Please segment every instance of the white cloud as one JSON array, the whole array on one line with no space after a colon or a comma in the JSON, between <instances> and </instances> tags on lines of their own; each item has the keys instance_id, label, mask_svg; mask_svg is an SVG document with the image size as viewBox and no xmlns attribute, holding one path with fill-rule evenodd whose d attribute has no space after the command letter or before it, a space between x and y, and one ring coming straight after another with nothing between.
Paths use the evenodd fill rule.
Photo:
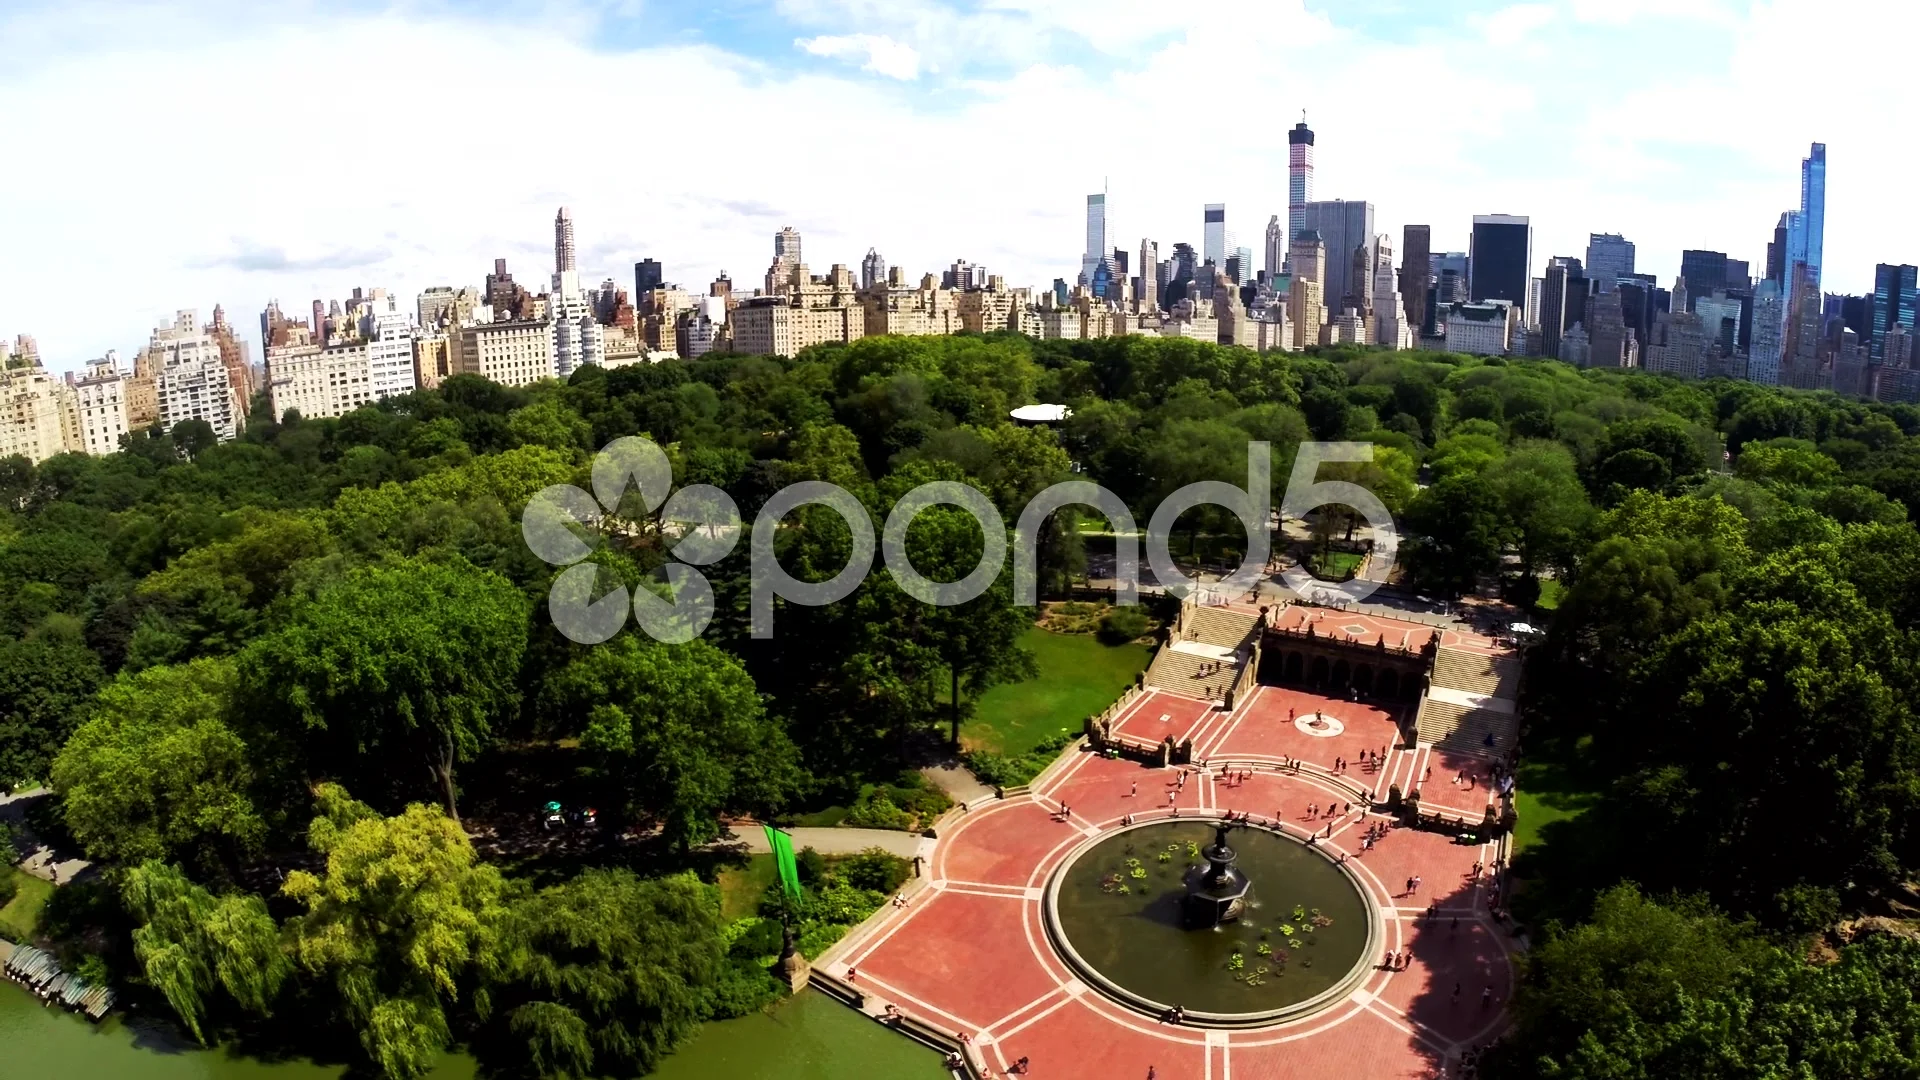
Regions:
<instances>
[{"instance_id":1,"label":"white cloud","mask_svg":"<svg viewBox=\"0 0 1920 1080\"><path fill-rule=\"evenodd\" d=\"M1875 261L1920 262L1920 219L1907 204L1917 154L1887 126L1890 108L1910 95L1902 49L1920 38L1920 8L1860 0L1762 2L1738 27L1663 26L1700 64L1645 60L1610 28L1548 23L1518 47L1496 45L1464 23L1392 45L1294 0L1249 3L1179 25L1177 36L1089 71L1030 34L980 46L1002 72L958 62L997 28L1071 22L1077 0L995 0L1010 10L958 13L927 0L807 0L784 0L813 40L869 34L915 51L920 80L947 79L940 95L880 94L853 72L793 71L792 54L757 61L707 46L612 47L572 20L480 20L405 8L383 16L301 14L299 23L203 17L167 26L130 11L124 33L92 5L84 36L0 14L0 39L33 43L30 55L0 71L0 114L9 117L0 201L0 332L35 334L53 365L72 368L109 347L131 352L162 312L221 303L244 333L269 297L294 310L371 285L409 296L432 284L478 284L496 256L536 286L550 274L554 208L571 206L587 278L631 283L633 261L658 258L671 278L697 287L725 269L742 288L758 285L782 224L801 229L810 264L855 263L871 245L915 276L964 256L1026 286L1077 271L1085 196L1109 178L1112 246L1200 241L1202 203L1226 201L1230 225L1249 247L1286 200L1286 131L1306 108L1317 134L1318 195L1372 200L1381 232L1431 223L1437 248L1464 249L1472 213L1529 213L1536 227L1536 259L1583 252L1588 231L1622 231L1639 246L1642 270L1671 276L1681 247L1714 247L1759 265L1777 215L1797 199L1797 162L1812 139L1830 144L1827 280L1839 292L1867 288ZM848 61L888 64L869 48ZM1871 13L1875 35L1849 34Z\"/></svg>"},{"instance_id":2,"label":"white cloud","mask_svg":"<svg viewBox=\"0 0 1920 1080\"><path fill-rule=\"evenodd\" d=\"M920 70L920 56L915 48L882 35L853 34L849 35L826 35L796 40L795 45L813 55L832 58L863 61L860 69L895 79L909 81L917 78Z\"/></svg>"}]
</instances>

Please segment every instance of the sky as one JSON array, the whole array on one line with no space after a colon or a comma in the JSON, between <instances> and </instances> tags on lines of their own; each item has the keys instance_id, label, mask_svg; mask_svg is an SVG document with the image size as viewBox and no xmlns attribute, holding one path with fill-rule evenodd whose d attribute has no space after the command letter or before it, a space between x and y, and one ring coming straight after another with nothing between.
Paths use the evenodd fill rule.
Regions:
<instances>
[{"instance_id":1,"label":"sky","mask_svg":"<svg viewBox=\"0 0 1920 1080\"><path fill-rule=\"evenodd\" d=\"M0 4L0 117L0 335L33 334L50 369L72 369L112 348L126 361L175 309L223 306L244 337L258 339L258 311L275 297L290 312L379 285L410 299L429 285L479 285L496 257L537 290L551 274L554 211L570 206L586 283L611 277L631 290L633 262L657 258L669 279L698 290L723 270L744 288L761 282L781 226L798 228L812 270L857 264L870 247L914 277L964 258L1026 286L1078 273L1087 193L1108 190L1109 245L1200 243L1203 204L1223 201L1238 242L1258 253L1268 216L1286 212L1287 131L1304 113L1317 134L1316 198L1367 199L1397 252L1404 223L1431 224L1435 250L1465 250L1474 213L1528 214L1534 223L1534 273L1553 255L1583 256L1589 232L1622 232L1638 246L1639 270L1671 279L1683 248L1719 249L1760 269L1778 214L1798 204L1798 163L1814 140L1829 146L1825 288L1865 292L1877 262L1920 262L1913 58L1920 45L1920 5L1871 0L1548 0L1514 3L1395 0L807 0L201 0L7 0Z\"/></svg>"}]
</instances>

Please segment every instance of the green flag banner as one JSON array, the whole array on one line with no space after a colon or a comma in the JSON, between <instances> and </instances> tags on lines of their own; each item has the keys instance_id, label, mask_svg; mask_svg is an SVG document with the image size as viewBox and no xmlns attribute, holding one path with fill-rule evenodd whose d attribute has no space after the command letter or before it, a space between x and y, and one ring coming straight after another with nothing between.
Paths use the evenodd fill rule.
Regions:
<instances>
[{"instance_id":1,"label":"green flag banner","mask_svg":"<svg viewBox=\"0 0 1920 1080\"><path fill-rule=\"evenodd\" d=\"M785 889L792 898L799 899L801 892L796 859L790 835L770 825L764 825L764 830L775 858L779 876Z\"/></svg>"}]
</instances>

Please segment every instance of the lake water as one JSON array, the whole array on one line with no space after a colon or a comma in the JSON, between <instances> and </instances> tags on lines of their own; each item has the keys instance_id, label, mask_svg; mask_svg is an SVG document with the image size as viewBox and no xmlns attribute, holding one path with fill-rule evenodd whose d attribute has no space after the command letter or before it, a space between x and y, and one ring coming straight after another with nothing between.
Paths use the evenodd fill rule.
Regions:
<instances>
[{"instance_id":1,"label":"lake water","mask_svg":"<svg viewBox=\"0 0 1920 1080\"><path fill-rule=\"evenodd\" d=\"M844 1080L848 1076L914 1080L943 1080L940 1056L817 992L805 991L769 1013L705 1025L696 1037L652 1075L667 1080ZM0 1075L28 1080L95 1080L340 1080L346 1070L304 1061L270 1063L194 1046L165 1025L111 1018L99 1026L55 1008L48 1008L18 986L0 978ZM431 1075L431 1080L473 1080L477 1072L471 1059L452 1054Z\"/></svg>"}]
</instances>

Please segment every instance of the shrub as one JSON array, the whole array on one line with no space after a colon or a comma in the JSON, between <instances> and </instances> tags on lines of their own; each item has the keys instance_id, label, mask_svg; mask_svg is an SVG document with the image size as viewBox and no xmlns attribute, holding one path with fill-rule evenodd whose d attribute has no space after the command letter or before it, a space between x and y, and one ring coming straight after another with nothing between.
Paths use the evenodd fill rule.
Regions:
<instances>
[{"instance_id":1,"label":"shrub","mask_svg":"<svg viewBox=\"0 0 1920 1080\"><path fill-rule=\"evenodd\" d=\"M796 855L796 867L801 883L812 885L822 882L826 876L827 864L825 857L809 845L801 849Z\"/></svg>"},{"instance_id":2,"label":"shrub","mask_svg":"<svg viewBox=\"0 0 1920 1080\"><path fill-rule=\"evenodd\" d=\"M1115 645L1127 643L1146 635L1151 625L1148 616L1136 607L1116 607L1103 616L1100 622L1099 636L1102 641Z\"/></svg>"},{"instance_id":3,"label":"shrub","mask_svg":"<svg viewBox=\"0 0 1920 1080\"><path fill-rule=\"evenodd\" d=\"M905 830L911 828L912 818L908 813L896 806L888 796L885 789L876 789L860 799L846 816L845 823L853 827L882 829Z\"/></svg>"},{"instance_id":4,"label":"shrub","mask_svg":"<svg viewBox=\"0 0 1920 1080\"><path fill-rule=\"evenodd\" d=\"M16 872L5 868L0 868L0 907L3 907L12 900L18 891L18 885L14 876Z\"/></svg>"},{"instance_id":5,"label":"shrub","mask_svg":"<svg viewBox=\"0 0 1920 1080\"><path fill-rule=\"evenodd\" d=\"M710 1017L714 1019L730 1019L758 1011L782 996L783 990L781 983L756 961L733 959L723 965L719 977L710 992Z\"/></svg>"},{"instance_id":6,"label":"shrub","mask_svg":"<svg viewBox=\"0 0 1920 1080\"><path fill-rule=\"evenodd\" d=\"M911 865L908 860L894 855L878 847L873 847L839 861L835 868L836 875L854 888L888 894L899 888L911 874Z\"/></svg>"},{"instance_id":7,"label":"shrub","mask_svg":"<svg viewBox=\"0 0 1920 1080\"><path fill-rule=\"evenodd\" d=\"M779 953L783 943L781 928L777 920L761 918L739 920L740 931L729 948L730 956L745 960L754 960Z\"/></svg>"},{"instance_id":8,"label":"shrub","mask_svg":"<svg viewBox=\"0 0 1920 1080\"><path fill-rule=\"evenodd\" d=\"M983 751L969 751L963 755L963 763L984 783L1001 787L1017 786L1029 782L1055 760L1061 750L1075 742L1080 736L1070 732L1061 732L1045 738L1030 752L1011 758Z\"/></svg>"}]
</instances>

